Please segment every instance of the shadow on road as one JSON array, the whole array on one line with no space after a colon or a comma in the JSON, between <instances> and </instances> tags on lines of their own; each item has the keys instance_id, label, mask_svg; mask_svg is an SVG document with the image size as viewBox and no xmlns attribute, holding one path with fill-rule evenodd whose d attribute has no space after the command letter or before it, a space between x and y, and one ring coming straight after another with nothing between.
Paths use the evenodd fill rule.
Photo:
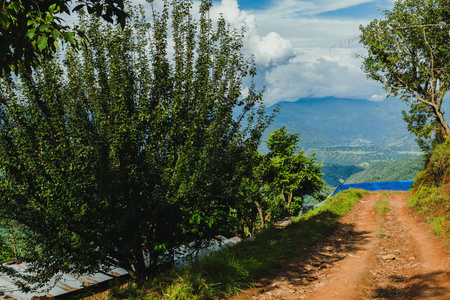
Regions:
<instances>
[{"instance_id":1,"label":"shadow on road","mask_svg":"<svg viewBox=\"0 0 450 300\"><path fill-rule=\"evenodd\" d=\"M269 284L276 278L286 280L291 284L297 286L307 285L319 279L320 271L326 269L333 267L334 264L348 256L354 255L365 246L369 241L371 232L365 231L356 231L354 224L343 224L338 221L339 216L326 211L320 213L312 219L302 221L294 225L290 228L286 228L286 232L298 230L303 231L303 235L313 235L305 239L315 241L304 248L298 256L286 259L279 271L269 278L261 276L260 280L257 280L256 287L264 287L264 291L269 292L278 286ZM302 243L302 240L297 240L297 243Z\"/></svg>"},{"instance_id":2,"label":"shadow on road","mask_svg":"<svg viewBox=\"0 0 450 300\"><path fill-rule=\"evenodd\" d=\"M449 289L437 285L436 282L450 281L450 272L440 271L420 274L408 278L400 276L391 276L389 277L392 283L405 283L405 288L400 288L389 285L383 288L377 288L372 296L373 299L414 299L429 299L427 298L449 299L450 293Z\"/></svg>"}]
</instances>

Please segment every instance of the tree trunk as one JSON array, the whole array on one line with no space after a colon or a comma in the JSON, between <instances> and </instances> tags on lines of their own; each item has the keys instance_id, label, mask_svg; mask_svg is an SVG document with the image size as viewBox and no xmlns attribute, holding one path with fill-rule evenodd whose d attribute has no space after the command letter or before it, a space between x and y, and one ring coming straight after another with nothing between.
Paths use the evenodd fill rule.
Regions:
<instances>
[{"instance_id":1,"label":"tree trunk","mask_svg":"<svg viewBox=\"0 0 450 300\"><path fill-rule=\"evenodd\" d=\"M13 229L14 230L11 222L8 222L9 226L10 226L9 231L12 241L13 247L14 261L17 262L18 262L18 258L16 246L16 242L14 233Z\"/></svg>"},{"instance_id":2,"label":"tree trunk","mask_svg":"<svg viewBox=\"0 0 450 300\"><path fill-rule=\"evenodd\" d=\"M288 201L286 206L286 210L289 216L291 216L290 208L291 202L292 204L293 195L293 191L290 191L289 195L288 196Z\"/></svg>"},{"instance_id":3,"label":"tree trunk","mask_svg":"<svg viewBox=\"0 0 450 300\"><path fill-rule=\"evenodd\" d=\"M257 208L260 219L261 224L260 225L260 232L265 226L265 219L263 214L262 209L258 201L255 200L254 202Z\"/></svg>"},{"instance_id":4,"label":"tree trunk","mask_svg":"<svg viewBox=\"0 0 450 300\"><path fill-rule=\"evenodd\" d=\"M241 219L239 228L239 232L240 236L244 237L245 235L245 221L242 217Z\"/></svg>"},{"instance_id":5,"label":"tree trunk","mask_svg":"<svg viewBox=\"0 0 450 300\"><path fill-rule=\"evenodd\" d=\"M435 107L434 108L434 112L436 116L436 120L438 124L439 129L443 137L445 137L450 136L450 128L447 122L445 121L444 116L440 109Z\"/></svg>"},{"instance_id":6,"label":"tree trunk","mask_svg":"<svg viewBox=\"0 0 450 300\"><path fill-rule=\"evenodd\" d=\"M150 265L149 269L146 267L144 259L144 254L142 250L143 249L138 248L133 251L134 256L133 267L127 270L131 277L136 280L141 281L145 280L150 274L150 270L155 269L153 268L157 266Z\"/></svg>"},{"instance_id":7,"label":"tree trunk","mask_svg":"<svg viewBox=\"0 0 450 300\"><path fill-rule=\"evenodd\" d=\"M289 216L290 216L289 205L290 207L289 199L287 202L286 197L284 192L285 188L284 185L281 192L281 195L284 203L285 213Z\"/></svg>"}]
</instances>

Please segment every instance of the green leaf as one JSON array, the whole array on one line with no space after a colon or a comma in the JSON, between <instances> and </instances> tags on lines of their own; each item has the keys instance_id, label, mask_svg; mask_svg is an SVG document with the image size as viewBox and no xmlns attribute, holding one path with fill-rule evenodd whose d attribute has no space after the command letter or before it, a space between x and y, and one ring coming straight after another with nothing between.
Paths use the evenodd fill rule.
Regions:
<instances>
[{"instance_id":1,"label":"green leaf","mask_svg":"<svg viewBox=\"0 0 450 300\"><path fill-rule=\"evenodd\" d=\"M74 33L73 32L69 32L67 33L66 34L66 40L72 45L76 45L76 41L74 37Z\"/></svg>"},{"instance_id":2,"label":"green leaf","mask_svg":"<svg viewBox=\"0 0 450 300\"><path fill-rule=\"evenodd\" d=\"M10 25L10 19L6 13L2 11L0 11L0 27L5 28L3 29L8 29Z\"/></svg>"},{"instance_id":3,"label":"green leaf","mask_svg":"<svg viewBox=\"0 0 450 300\"><path fill-rule=\"evenodd\" d=\"M77 11L84 7L84 4L79 4L81 5L77 5L73 10L73 11Z\"/></svg>"},{"instance_id":4,"label":"green leaf","mask_svg":"<svg viewBox=\"0 0 450 300\"><path fill-rule=\"evenodd\" d=\"M46 17L45 20L47 24L51 23L54 19L54 17L50 14L48 12Z\"/></svg>"},{"instance_id":5,"label":"green leaf","mask_svg":"<svg viewBox=\"0 0 450 300\"><path fill-rule=\"evenodd\" d=\"M49 11L52 15L56 7L56 3L52 4L49 8Z\"/></svg>"},{"instance_id":6,"label":"green leaf","mask_svg":"<svg viewBox=\"0 0 450 300\"><path fill-rule=\"evenodd\" d=\"M48 37L43 35L39 36L39 37L37 41L37 44L40 51L42 51L47 47L47 43Z\"/></svg>"},{"instance_id":7,"label":"green leaf","mask_svg":"<svg viewBox=\"0 0 450 300\"><path fill-rule=\"evenodd\" d=\"M54 29L53 28L52 35L55 40L57 40L60 36L60 32L58 30Z\"/></svg>"},{"instance_id":8,"label":"green leaf","mask_svg":"<svg viewBox=\"0 0 450 300\"><path fill-rule=\"evenodd\" d=\"M32 20L28 20L27 25L28 26L33 25L37 22L36 21L35 19L30 19Z\"/></svg>"},{"instance_id":9,"label":"green leaf","mask_svg":"<svg viewBox=\"0 0 450 300\"><path fill-rule=\"evenodd\" d=\"M42 33L43 32L47 30L50 26L51 25L45 24L44 24L40 26L39 29Z\"/></svg>"},{"instance_id":10,"label":"green leaf","mask_svg":"<svg viewBox=\"0 0 450 300\"><path fill-rule=\"evenodd\" d=\"M35 35L36 29L37 28L34 28L29 30L28 29L27 36L28 37L31 39L33 39Z\"/></svg>"},{"instance_id":11,"label":"green leaf","mask_svg":"<svg viewBox=\"0 0 450 300\"><path fill-rule=\"evenodd\" d=\"M12 2L8 5L8 9L12 9L13 10L17 13L22 9L23 9L23 8L20 3L16 2Z\"/></svg>"}]
</instances>

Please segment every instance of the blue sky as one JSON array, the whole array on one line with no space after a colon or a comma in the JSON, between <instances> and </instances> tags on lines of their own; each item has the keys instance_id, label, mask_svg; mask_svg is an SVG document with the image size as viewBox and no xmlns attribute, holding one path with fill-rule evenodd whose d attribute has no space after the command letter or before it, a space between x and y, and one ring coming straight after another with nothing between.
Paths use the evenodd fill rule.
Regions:
<instances>
[{"instance_id":1,"label":"blue sky","mask_svg":"<svg viewBox=\"0 0 450 300\"><path fill-rule=\"evenodd\" d=\"M358 17L362 15L373 18L379 15L377 12L378 8L384 8L392 6L392 1L368 1L364 3L350 4L341 9L333 10L323 14L324 16L351 17ZM267 10L274 6L276 6L279 1L275 0L238 0L239 8L242 10ZM213 0L213 3L220 3L222 0ZM305 0L301 2L314 2L314 0ZM334 1L339 3L339 0Z\"/></svg>"},{"instance_id":2,"label":"blue sky","mask_svg":"<svg viewBox=\"0 0 450 300\"><path fill-rule=\"evenodd\" d=\"M213 18L222 13L235 28L245 27L246 33L245 52L254 54L258 69L257 83L266 87L265 99L268 105L281 101L292 101L306 97L325 97L329 96L358 99L384 100L384 93L380 84L367 80L360 68L361 62L355 58L355 54L365 54L364 49L358 42L359 26L367 24L373 19L381 17L380 9L391 9L395 0L214 0Z\"/></svg>"}]
</instances>

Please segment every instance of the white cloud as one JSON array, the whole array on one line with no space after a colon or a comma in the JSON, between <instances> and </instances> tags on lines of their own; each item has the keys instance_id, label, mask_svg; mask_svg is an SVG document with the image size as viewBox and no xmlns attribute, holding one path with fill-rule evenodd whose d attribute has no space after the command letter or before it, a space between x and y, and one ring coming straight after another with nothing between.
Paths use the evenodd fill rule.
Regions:
<instances>
[{"instance_id":1,"label":"white cloud","mask_svg":"<svg viewBox=\"0 0 450 300\"><path fill-rule=\"evenodd\" d=\"M255 81L259 86L266 85L265 100L267 104L273 104L279 101L293 101L303 97L321 97L330 96L352 98L362 98L377 101L384 98L384 93L380 84L367 80L360 68L360 61L356 60L355 53L364 53L362 47L358 44L359 24L367 24L370 20L366 20L357 15L343 18L325 17L319 14L366 3L373 2L382 7L390 6L391 0L273 0L265 9L251 10L241 10L237 0L223 0L219 3L215 3L210 13L210 17L215 21L222 14L234 29L245 28L244 51L246 55L254 54L258 69L258 76ZM200 0L194 0L193 13L197 16ZM244 86L243 92L247 91ZM146 9L150 11L147 4Z\"/></svg>"},{"instance_id":2,"label":"white cloud","mask_svg":"<svg viewBox=\"0 0 450 300\"><path fill-rule=\"evenodd\" d=\"M245 28L245 44L248 53L252 53L255 57L255 61L256 63L264 66L275 65L286 62L294 53L291 41L284 38L278 33L272 31L263 36L259 34L254 15L252 15L240 10L238 4L237 0L224 0L219 4L214 6L211 13L212 19L218 19L219 15L223 15L233 28Z\"/></svg>"},{"instance_id":3,"label":"white cloud","mask_svg":"<svg viewBox=\"0 0 450 300\"><path fill-rule=\"evenodd\" d=\"M285 18L289 18L303 16L313 16L325 12L327 12L345 8L365 3L373 2L375 0L318 0L310 1L288 0L282 0L278 1L273 1L273 5L270 10L271 15L278 15Z\"/></svg>"},{"instance_id":4,"label":"white cloud","mask_svg":"<svg viewBox=\"0 0 450 300\"><path fill-rule=\"evenodd\" d=\"M256 63L266 66L266 67L272 64L275 65L285 62L290 57L294 54L292 43L288 40L282 38L279 34L274 32L270 32L270 33L263 37L256 35L249 37L249 43L250 51L255 55L255 59Z\"/></svg>"},{"instance_id":5,"label":"white cloud","mask_svg":"<svg viewBox=\"0 0 450 300\"><path fill-rule=\"evenodd\" d=\"M267 104L273 104L280 101L294 101L300 98L309 97L325 97L330 96L359 99L381 100L383 93L382 87L377 83L367 81L364 74L360 69L323 58L319 58L313 62L292 62L286 65L275 67L271 71L267 72L265 78L268 84L267 91L265 97Z\"/></svg>"},{"instance_id":6,"label":"white cloud","mask_svg":"<svg viewBox=\"0 0 450 300\"><path fill-rule=\"evenodd\" d=\"M376 95L372 95L368 100L377 101L381 101L386 99L386 95L384 94L380 94Z\"/></svg>"},{"instance_id":7,"label":"white cloud","mask_svg":"<svg viewBox=\"0 0 450 300\"><path fill-rule=\"evenodd\" d=\"M212 19L218 19L221 14L225 17L232 27L239 27L246 23L247 19L252 18L246 12L240 11L237 0L222 0L221 4L215 4L211 11L211 15ZM254 24L254 20L251 20L251 23Z\"/></svg>"},{"instance_id":8,"label":"white cloud","mask_svg":"<svg viewBox=\"0 0 450 300\"><path fill-rule=\"evenodd\" d=\"M368 22L368 20L358 19L331 19L315 17L286 17L281 13L272 15L270 11L257 12L254 16L258 26L259 34L264 35L272 31L279 33L285 38L291 41L294 48L310 48L314 47L329 48L349 41L359 36L359 25ZM266 20L263 22L258 20Z\"/></svg>"},{"instance_id":9,"label":"white cloud","mask_svg":"<svg viewBox=\"0 0 450 300\"><path fill-rule=\"evenodd\" d=\"M390 5L391 0L283 0L273 1L264 9L240 11L237 0L222 0L221 4L215 5L214 12L217 17L221 12L232 26L238 28L243 26L246 30L246 51L254 54L256 62L260 65L258 82L266 86L265 100L267 104L273 104L279 101L294 101L303 97L323 97L330 96L350 98L360 98L378 101L385 97L384 92L380 84L368 80L360 68L361 62L355 58L355 53L364 53L364 49L358 43L359 28L360 24L366 24L371 21L361 18L358 14L342 18L324 17L321 13L333 11L371 2L381 7L385 7Z\"/></svg>"}]
</instances>

